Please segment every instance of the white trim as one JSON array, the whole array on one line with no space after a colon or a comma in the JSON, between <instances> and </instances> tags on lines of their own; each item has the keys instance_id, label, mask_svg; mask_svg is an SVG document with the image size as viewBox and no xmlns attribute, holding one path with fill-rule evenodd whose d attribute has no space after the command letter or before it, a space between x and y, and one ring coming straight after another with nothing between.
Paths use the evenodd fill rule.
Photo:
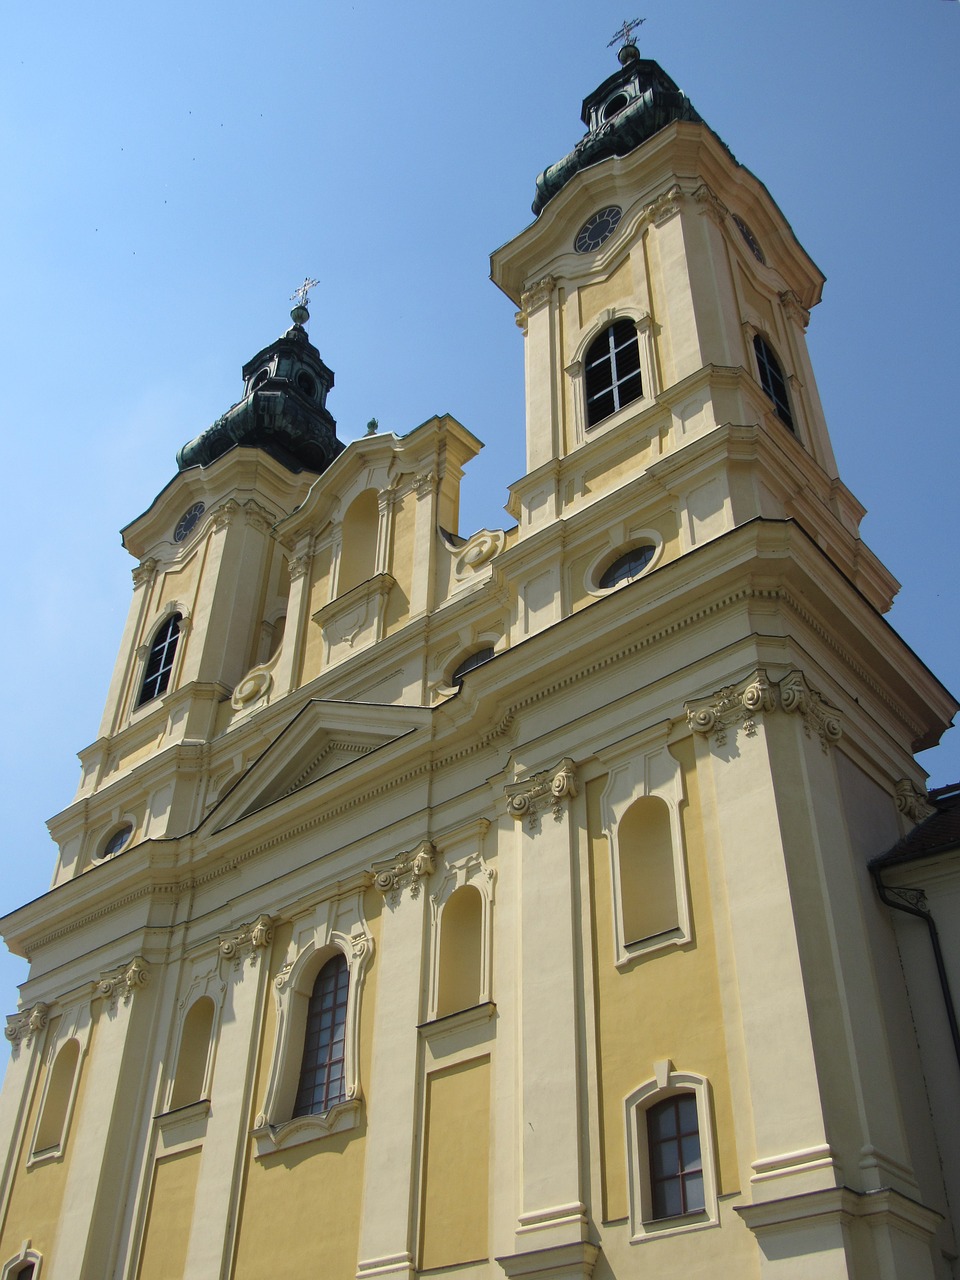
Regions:
<instances>
[{"instance_id":1,"label":"white trim","mask_svg":"<svg viewBox=\"0 0 960 1280\"><path fill-rule=\"evenodd\" d=\"M614 915L614 961L617 967L625 967L639 955L685 944L691 941L692 933L680 807L684 799L682 773L679 762L670 754L666 741L662 739L659 744L648 748L627 763L611 771L601 799L602 824L609 846ZM625 941L621 890L619 832L622 820L635 801L644 797L653 797L664 801L669 812L678 926L669 932L630 942Z\"/></svg>"},{"instance_id":2,"label":"white trim","mask_svg":"<svg viewBox=\"0 0 960 1280\"><path fill-rule=\"evenodd\" d=\"M593 558L584 574L584 586L588 594L595 597L604 597L645 576L656 568L663 556L664 546L662 535L653 528L632 530L628 534L620 527L616 530L610 530L611 534L619 533L617 540L609 539L608 545ZM603 573L621 556L637 547L650 545L654 548L651 558L639 573L611 587L603 588L598 585Z\"/></svg>"},{"instance_id":3,"label":"white trim","mask_svg":"<svg viewBox=\"0 0 960 1280\"><path fill-rule=\"evenodd\" d=\"M43 1259L42 1254L31 1247L31 1241L28 1237L22 1244L19 1253L5 1263L0 1271L0 1280L16 1280L19 1271L26 1263L33 1263L34 1267L31 1280L39 1280L41 1272Z\"/></svg>"},{"instance_id":4,"label":"white trim","mask_svg":"<svg viewBox=\"0 0 960 1280\"><path fill-rule=\"evenodd\" d=\"M711 1092L707 1078L696 1073L675 1071L670 1060L662 1060L654 1065L655 1076L628 1095L624 1101L626 1132L627 1164L630 1210L630 1243L634 1244L720 1225ZM649 1153L647 1143L646 1113L654 1105L680 1093L691 1093L696 1097L703 1177L704 1210L679 1217L654 1219L652 1215Z\"/></svg>"},{"instance_id":5,"label":"white trim","mask_svg":"<svg viewBox=\"0 0 960 1280\"><path fill-rule=\"evenodd\" d=\"M597 315L582 333L571 360L563 369L574 385L574 448L579 448L587 441L605 433L608 428L620 422L628 415L637 413L653 404L659 391L653 337L654 323L649 313L636 307L619 305L605 309ZM608 416L591 425L587 425L585 377L585 356L592 342L618 320L631 319L636 327L641 380L641 395Z\"/></svg>"},{"instance_id":6,"label":"white trim","mask_svg":"<svg viewBox=\"0 0 960 1280\"><path fill-rule=\"evenodd\" d=\"M373 942L362 914L362 888L344 900L320 903L306 920L298 921L286 962L273 984L277 1010L276 1042L271 1071L262 1109L253 1132L259 1156L357 1126L360 1114L362 1094L359 1070L360 1007L364 978L373 953ZM299 1080L308 1003L319 969L339 952L347 962L349 980L345 1031L344 1100L323 1113L291 1117ZM333 929L331 921L335 918L341 929Z\"/></svg>"},{"instance_id":7,"label":"white trim","mask_svg":"<svg viewBox=\"0 0 960 1280\"><path fill-rule=\"evenodd\" d=\"M27 1168L59 1159L63 1154L70 1128L91 1030L90 1006L84 1002L61 1014L55 1036L45 1048L46 1069L42 1094L30 1141ZM70 1040L76 1040L79 1049L58 1144L37 1151L36 1145L44 1117L49 1089L56 1060Z\"/></svg>"},{"instance_id":8,"label":"white trim","mask_svg":"<svg viewBox=\"0 0 960 1280\"><path fill-rule=\"evenodd\" d=\"M438 1020L441 942L444 909L451 896L459 889L468 886L478 891L481 902L481 946L478 1007L492 1002L492 912L496 872L485 861L481 852L476 851L453 863L447 860L444 874L437 889L430 897L430 974L426 1022ZM486 830L479 832L477 839L481 839Z\"/></svg>"}]
</instances>

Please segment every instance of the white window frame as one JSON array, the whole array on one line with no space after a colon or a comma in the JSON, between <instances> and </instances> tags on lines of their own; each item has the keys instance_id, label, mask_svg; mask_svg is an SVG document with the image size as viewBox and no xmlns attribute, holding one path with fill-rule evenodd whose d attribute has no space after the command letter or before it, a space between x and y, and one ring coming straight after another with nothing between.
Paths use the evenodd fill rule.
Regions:
<instances>
[{"instance_id":1,"label":"white window frame","mask_svg":"<svg viewBox=\"0 0 960 1280\"><path fill-rule=\"evenodd\" d=\"M364 979L372 957L374 943L362 915L362 886L349 895L349 899L320 904L308 919L297 921L286 962L275 980L274 989L277 1011L277 1026L275 1050L262 1112L257 1118L254 1134L258 1157L356 1127L360 1118L362 1095L359 1067L360 1011ZM349 982L345 1033L344 1100L324 1112L292 1117L301 1072L307 1011L315 980L324 964L339 952L347 962Z\"/></svg>"},{"instance_id":2,"label":"white window frame","mask_svg":"<svg viewBox=\"0 0 960 1280\"><path fill-rule=\"evenodd\" d=\"M584 574L584 587L589 595L601 598L619 590L653 571L661 561L664 549L663 537L657 530L649 528L625 530L622 522L613 530L609 531L607 545L591 561ZM652 545L654 549L651 558L640 572L629 579L610 587L600 587L599 581L605 571L621 556L637 547Z\"/></svg>"},{"instance_id":3,"label":"white window frame","mask_svg":"<svg viewBox=\"0 0 960 1280\"><path fill-rule=\"evenodd\" d=\"M716 1157L713 1133L713 1109L709 1079L697 1073L676 1071L671 1061L663 1060L654 1064L654 1076L629 1094L624 1101L630 1221L630 1243L636 1244L720 1225ZM653 1217L649 1150L647 1132L647 1113L651 1107L671 1097L686 1093L694 1094L696 1100L703 1175L704 1210L676 1217L658 1219Z\"/></svg>"},{"instance_id":4,"label":"white window frame","mask_svg":"<svg viewBox=\"0 0 960 1280\"><path fill-rule=\"evenodd\" d=\"M196 1002L202 998L209 998L213 1002L214 1010L205 1066L201 1097L196 1101L206 1101L210 1098L222 1013L223 988L217 972L213 971L193 980L178 1005L178 1017L174 1042L170 1056L171 1067L164 1085L164 1114L169 1114L183 1042L183 1035L187 1016Z\"/></svg>"},{"instance_id":5,"label":"white window frame","mask_svg":"<svg viewBox=\"0 0 960 1280\"><path fill-rule=\"evenodd\" d=\"M680 807L684 798L681 765L670 753L666 741L658 745L640 749L630 761L612 770L601 799L602 824L609 846L614 914L614 962L618 968L626 967L638 956L689 943L692 939L691 920ZM656 797L666 804L669 812L678 926L669 932L630 942L625 939L620 867L620 824L628 809L641 797Z\"/></svg>"},{"instance_id":6,"label":"white window frame","mask_svg":"<svg viewBox=\"0 0 960 1280\"><path fill-rule=\"evenodd\" d=\"M454 892L465 886L471 886L479 892L481 903L481 960L478 1007L492 1001L492 913L496 873L486 862L480 852L476 851L454 862L446 861L444 874L436 891L430 898L431 929L430 934L430 978L428 992L427 1022L438 1019L440 975L441 938L444 907ZM484 824L480 839L489 824Z\"/></svg>"},{"instance_id":7,"label":"white window frame","mask_svg":"<svg viewBox=\"0 0 960 1280\"><path fill-rule=\"evenodd\" d=\"M29 1169L38 1165L60 1159L65 1149L69 1134L91 1030L91 1021L89 1004L75 1006L61 1014L55 1034L45 1048L46 1070L42 1095L31 1137L28 1158L25 1166ZM70 1040L77 1040L79 1051L71 1085L59 1143L54 1146L37 1151L36 1146L47 1103L54 1065L61 1051ZM54 1020L52 1012L48 1024Z\"/></svg>"},{"instance_id":8,"label":"white window frame","mask_svg":"<svg viewBox=\"0 0 960 1280\"><path fill-rule=\"evenodd\" d=\"M572 361L564 368L573 385L575 447L597 438L626 417L647 409L654 403L659 390L654 344L654 323L650 314L632 308L614 307L602 311L580 338ZM585 370L585 359L587 351L598 336L616 322L627 318L636 325L642 390L639 397L591 426L587 425Z\"/></svg>"},{"instance_id":9,"label":"white window frame","mask_svg":"<svg viewBox=\"0 0 960 1280\"><path fill-rule=\"evenodd\" d=\"M32 1247L31 1239L27 1238L22 1244L19 1253L5 1263L0 1271L0 1280L15 1280L20 1269L27 1263L33 1263L34 1267L32 1280L40 1280L43 1258L42 1254Z\"/></svg>"},{"instance_id":10,"label":"white window frame","mask_svg":"<svg viewBox=\"0 0 960 1280\"><path fill-rule=\"evenodd\" d=\"M162 609L156 613L144 633L148 638L137 648L134 677L130 691L130 721L135 722L163 703L168 696L179 686L180 674L191 623L191 612L183 602L172 600L166 602ZM178 612L180 616L178 639L167 685L163 693L141 704L139 700L143 687L147 663L159 630Z\"/></svg>"}]
</instances>

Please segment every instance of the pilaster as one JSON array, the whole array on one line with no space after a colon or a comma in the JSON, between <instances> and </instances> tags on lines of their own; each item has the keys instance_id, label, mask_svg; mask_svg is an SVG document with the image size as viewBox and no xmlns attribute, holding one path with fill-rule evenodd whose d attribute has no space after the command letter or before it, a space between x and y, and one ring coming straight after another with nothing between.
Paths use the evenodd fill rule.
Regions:
<instances>
[{"instance_id":1,"label":"pilaster","mask_svg":"<svg viewBox=\"0 0 960 1280\"><path fill-rule=\"evenodd\" d=\"M268 968L266 960L273 937L272 920L263 914L253 922L219 940L219 966L226 993L218 1017L217 1067L212 1083L209 1114L195 1196L191 1231L183 1280L205 1280L228 1275L236 1225L242 1166L247 1146L259 1027L264 1005Z\"/></svg>"},{"instance_id":2,"label":"pilaster","mask_svg":"<svg viewBox=\"0 0 960 1280\"><path fill-rule=\"evenodd\" d=\"M520 867L520 973L519 977L521 1185L519 1218L515 1234L514 1257L499 1260L509 1274L540 1274L551 1277L588 1275L595 1255L583 1250L588 1226L581 1182L580 1136L581 1122L576 959L578 935L574 897L576 838L572 807L580 789L572 760L565 758L553 767L506 786L506 808L517 822L515 853Z\"/></svg>"},{"instance_id":3,"label":"pilaster","mask_svg":"<svg viewBox=\"0 0 960 1280\"><path fill-rule=\"evenodd\" d=\"M524 332L526 406L527 474L560 455L561 451L557 373L562 362L556 330L556 281L549 275L534 282L522 295L517 321Z\"/></svg>"},{"instance_id":4,"label":"pilaster","mask_svg":"<svg viewBox=\"0 0 960 1280\"><path fill-rule=\"evenodd\" d=\"M428 900L423 884L436 868L436 852L428 840L374 868L374 883L385 899L380 942L380 964L373 1034L374 1047L369 1096L377 1102L369 1111L364 1168L363 1212L357 1277L400 1277L415 1280L413 1212L416 1190L416 1163L412 1157L416 1147L418 1102L418 1025L420 1021L424 947Z\"/></svg>"},{"instance_id":5,"label":"pilaster","mask_svg":"<svg viewBox=\"0 0 960 1280\"><path fill-rule=\"evenodd\" d=\"M274 673L274 682L279 697L292 690L298 683L309 618L311 571L313 560L313 536L309 533L298 540L288 566L290 583L284 632Z\"/></svg>"},{"instance_id":6,"label":"pilaster","mask_svg":"<svg viewBox=\"0 0 960 1280\"><path fill-rule=\"evenodd\" d=\"M48 1005L39 1002L7 1017L4 1034L11 1047L9 1060L0 1096L0 1219L4 1219L14 1177L19 1160L39 1071L49 1015Z\"/></svg>"}]
</instances>

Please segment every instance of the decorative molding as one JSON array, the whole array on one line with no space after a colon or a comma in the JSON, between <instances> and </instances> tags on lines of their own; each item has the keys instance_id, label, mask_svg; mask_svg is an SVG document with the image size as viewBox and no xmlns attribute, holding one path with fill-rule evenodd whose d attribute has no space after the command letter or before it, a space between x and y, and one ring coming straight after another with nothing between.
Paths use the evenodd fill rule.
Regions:
<instances>
[{"instance_id":1,"label":"decorative molding","mask_svg":"<svg viewBox=\"0 0 960 1280\"><path fill-rule=\"evenodd\" d=\"M809 310L804 307L796 293L792 290L784 290L779 295L782 306L788 318L797 324L804 332L808 327L810 316Z\"/></svg>"},{"instance_id":2,"label":"decorative molding","mask_svg":"<svg viewBox=\"0 0 960 1280\"><path fill-rule=\"evenodd\" d=\"M546 275L532 284L521 295L521 308L526 317L549 302L556 287L556 279L551 275Z\"/></svg>"},{"instance_id":3,"label":"decorative molding","mask_svg":"<svg viewBox=\"0 0 960 1280\"><path fill-rule=\"evenodd\" d=\"M917 823L936 812L935 807L931 805L925 792L920 789L909 779L902 778L895 785L895 800L898 811L910 820Z\"/></svg>"},{"instance_id":4,"label":"decorative molding","mask_svg":"<svg viewBox=\"0 0 960 1280\"><path fill-rule=\"evenodd\" d=\"M158 562L155 558L147 557L132 569L133 584L135 589L145 585L150 586L155 578L158 567Z\"/></svg>"},{"instance_id":5,"label":"decorative molding","mask_svg":"<svg viewBox=\"0 0 960 1280\"><path fill-rule=\"evenodd\" d=\"M213 528L218 531L229 526L242 510L240 505L235 499L229 498L213 511Z\"/></svg>"},{"instance_id":6,"label":"decorative molding","mask_svg":"<svg viewBox=\"0 0 960 1280\"><path fill-rule=\"evenodd\" d=\"M292 557L287 564L288 575L291 583L306 575L310 569L312 562L312 552L307 551Z\"/></svg>"},{"instance_id":7,"label":"decorative molding","mask_svg":"<svg viewBox=\"0 0 960 1280\"><path fill-rule=\"evenodd\" d=\"M759 668L754 676L737 685L726 686L709 698L686 705L687 722L691 730L705 736L712 736L716 746L724 746L729 728L742 726L749 737L756 733L757 717L764 712L772 712L778 708L788 714L800 714L806 736L817 735L824 751L842 736L840 712L828 704L821 694L810 686L801 671L793 670L776 685L771 685L764 670Z\"/></svg>"},{"instance_id":8,"label":"decorative molding","mask_svg":"<svg viewBox=\"0 0 960 1280\"><path fill-rule=\"evenodd\" d=\"M422 881L434 873L437 863L437 850L430 840L424 840L411 851L401 853L388 862L375 864L373 871L373 883L393 908L397 906L404 888L410 886L410 898L417 899L420 894Z\"/></svg>"},{"instance_id":9,"label":"decorative molding","mask_svg":"<svg viewBox=\"0 0 960 1280\"><path fill-rule=\"evenodd\" d=\"M150 970L146 960L138 956L128 963L101 975L98 984L98 994L103 997L111 1008L116 1008L119 1000L128 1005L135 992L147 986L150 980Z\"/></svg>"},{"instance_id":10,"label":"decorative molding","mask_svg":"<svg viewBox=\"0 0 960 1280\"><path fill-rule=\"evenodd\" d=\"M47 1025L49 1017L49 1006L41 1001L32 1006L13 1015L8 1015L4 1035L15 1046L19 1046L23 1041L28 1047Z\"/></svg>"},{"instance_id":11,"label":"decorative molding","mask_svg":"<svg viewBox=\"0 0 960 1280\"><path fill-rule=\"evenodd\" d=\"M802 672L796 669L779 682L779 695L781 708L788 713L799 713L803 720L805 733L809 736L816 734L820 740L822 748L826 753L829 744L837 742L843 734L839 711L828 704L819 692L813 689L808 683Z\"/></svg>"},{"instance_id":12,"label":"decorative molding","mask_svg":"<svg viewBox=\"0 0 960 1280\"><path fill-rule=\"evenodd\" d=\"M273 940L273 921L269 915L261 914L252 923L242 926L237 932L220 936L219 949L220 955L227 959L232 959L234 970L240 970L245 959L249 959L252 966L256 966L259 961L259 953L268 948Z\"/></svg>"},{"instance_id":13,"label":"decorative molding","mask_svg":"<svg viewBox=\"0 0 960 1280\"><path fill-rule=\"evenodd\" d=\"M432 471L415 474L414 485L417 497L420 498L430 495L434 490L437 482L437 475Z\"/></svg>"},{"instance_id":14,"label":"decorative molding","mask_svg":"<svg viewBox=\"0 0 960 1280\"><path fill-rule=\"evenodd\" d=\"M698 203L700 207L699 212L708 216L718 225L722 225L728 213L728 209L712 190L705 184L701 184L693 193L693 197Z\"/></svg>"},{"instance_id":15,"label":"decorative molding","mask_svg":"<svg viewBox=\"0 0 960 1280\"><path fill-rule=\"evenodd\" d=\"M258 531L268 531L275 522L275 517L269 510L251 498L244 502L243 507L244 518L247 525Z\"/></svg>"},{"instance_id":16,"label":"decorative molding","mask_svg":"<svg viewBox=\"0 0 960 1280\"><path fill-rule=\"evenodd\" d=\"M463 578L481 568L502 551L505 541L505 533L501 530L481 529L472 535L462 547L458 548L458 555L455 565L455 573L458 578Z\"/></svg>"},{"instance_id":17,"label":"decorative molding","mask_svg":"<svg viewBox=\"0 0 960 1280\"><path fill-rule=\"evenodd\" d=\"M271 672L265 665L253 669L238 682L231 697L231 705L234 710L241 710L269 693L273 684L273 677Z\"/></svg>"},{"instance_id":18,"label":"decorative molding","mask_svg":"<svg viewBox=\"0 0 960 1280\"><path fill-rule=\"evenodd\" d=\"M754 676L738 685L725 686L710 698L687 706L687 721L691 730L706 736L713 735L715 745L722 746L726 743L728 729L732 726L742 725L748 737L756 734L756 718L761 712L775 710L774 693L764 670L758 669Z\"/></svg>"},{"instance_id":19,"label":"decorative molding","mask_svg":"<svg viewBox=\"0 0 960 1280\"><path fill-rule=\"evenodd\" d=\"M659 227L668 221L680 211L680 203L684 193L678 184L675 184L643 208L642 215L652 220L655 226Z\"/></svg>"},{"instance_id":20,"label":"decorative molding","mask_svg":"<svg viewBox=\"0 0 960 1280\"><path fill-rule=\"evenodd\" d=\"M518 821L525 820L530 831L536 831L539 827L541 810L551 806L556 821L562 821L565 800L570 800L578 794L579 784L572 759L566 757L553 769L540 772L521 782L509 784L505 787L507 798L507 811Z\"/></svg>"}]
</instances>

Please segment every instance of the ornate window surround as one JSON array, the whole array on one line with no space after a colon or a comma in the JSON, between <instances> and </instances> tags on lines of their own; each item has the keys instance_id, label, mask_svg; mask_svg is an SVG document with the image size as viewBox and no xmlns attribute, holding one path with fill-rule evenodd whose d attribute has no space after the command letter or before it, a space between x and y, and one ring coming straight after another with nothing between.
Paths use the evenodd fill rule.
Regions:
<instances>
[{"instance_id":1,"label":"ornate window surround","mask_svg":"<svg viewBox=\"0 0 960 1280\"><path fill-rule=\"evenodd\" d=\"M707 1078L696 1073L675 1071L671 1060L662 1060L654 1064L655 1075L628 1095L624 1101L630 1217L630 1243L635 1244L719 1225L718 1184L713 1131L713 1112L710 1086ZM704 1210L680 1217L656 1219L653 1215L646 1113L655 1104L680 1093L692 1093L696 1099L704 1185Z\"/></svg>"},{"instance_id":2,"label":"ornate window surround","mask_svg":"<svg viewBox=\"0 0 960 1280\"><path fill-rule=\"evenodd\" d=\"M42 1254L32 1247L31 1239L27 1238L22 1244L19 1253L7 1261L0 1270L0 1280L15 1280L25 1265L32 1263L31 1280L40 1280L43 1258Z\"/></svg>"},{"instance_id":3,"label":"ornate window surround","mask_svg":"<svg viewBox=\"0 0 960 1280\"><path fill-rule=\"evenodd\" d=\"M191 623L191 612L188 606L178 600L169 600L154 616L144 632L149 637L135 651L136 660L130 692L130 722L135 722L144 717L161 704L167 696L179 686L179 679ZM160 694L143 702L139 701L151 651L159 630L176 614L180 614L179 631L173 661L165 690Z\"/></svg>"},{"instance_id":4,"label":"ornate window surround","mask_svg":"<svg viewBox=\"0 0 960 1280\"><path fill-rule=\"evenodd\" d=\"M621 306L605 309L598 314L582 335L571 361L564 369L573 385L575 448L582 446L588 440L597 438L629 416L650 407L659 392L654 343L654 322L649 312ZM585 364L586 353L597 337L617 321L629 318L636 324L642 392L639 397L591 426L587 427Z\"/></svg>"},{"instance_id":5,"label":"ornate window surround","mask_svg":"<svg viewBox=\"0 0 960 1280\"><path fill-rule=\"evenodd\" d=\"M438 1018L440 975L440 946L443 923L443 910L448 900L457 889L468 885L478 890L481 901L481 963L478 1007L492 1002L492 954L493 926L492 919L496 874L478 850L452 861L448 853L444 855L445 869L437 889L430 897L430 973L428 994L427 1021L432 1022ZM477 842L481 840L489 824L482 819L477 825Z\"/></svg>"},{"instance_id":6,"label":"ornate window surround","mask_svg":"<svg viewBox=\"0 0 960 1280\"><path fill-rule=\"evenodd\" d=\"M61 1158L67 1142L90 1037L92 1024L89 1003L77 1004L62 1013L53 1036L49 1039L44 1051L46 1070L42 1094L29 1146L29 1154L26 1164L27 1169ZM61 1051L71 1039L77 1041L79 1050L64 1116L60 1140L57 1145L37 1151L36 1146L46 1108L54 1065ZM51 1012L48 1020L53 1021L55 1014Z\"/></svg>"},{"instance_id":7,"label":"ornate window surround","mask_svg":"<svg viewBox=\"0 0 960 1280\"><path fill-rule=\"evenodd\" d=\"M584 586L589 595L596 597L604 597L628 585L626 581L607 588L600 587L599 581L604 571L621 556L639 545L653 545L654 551L650 560L641 572L628 581L632 582L653 571L662 559L664 544L661 534L653 528L626 529L624 521L607 531L607 544L590 562L584 574Z\"/></svg>"},{"instance_id":8,"label":"ornate window surround","mask_svg":"<svg viewBox=\"0 0 960 1280\"><path fill-rule=\"evenodd\" d=\"M627 967L638 956L685 944L691 941L692 933L680 809L684 796L680 764L669 752L666 740L639 747L631 760L611 770L601 800L602 821L610 852L612 893L613 897L615 965L619 968ZM625 938L620 870L619 828L624 815L635 801L646 796L655 797L665 802L669 811L678 920L678 927L666 933L628 943Z\"/></svg>"},{"instance_id":9,"label":"ornate window surround","mask_svg":"<svg viewBox=\"0 0 960 1280\"><path fill-rule=\"evenodd\" d=\"M319 904L308 919L299 921L285 963L275 979L274 989L277 1011L276 1041L268 1086L253 1134L258 1157L356 1127L360 1116L362 1093L359 1072L359 1044L360 1010L364 980L373 952L373 942L362 913L362 894L366 881L344 900ZM345 957L350 978L346 1017L344 1101L324 1112L291 1118L300 1076L308 1003L319 969L339 951Z\"/></svg>"}]
</instances>

